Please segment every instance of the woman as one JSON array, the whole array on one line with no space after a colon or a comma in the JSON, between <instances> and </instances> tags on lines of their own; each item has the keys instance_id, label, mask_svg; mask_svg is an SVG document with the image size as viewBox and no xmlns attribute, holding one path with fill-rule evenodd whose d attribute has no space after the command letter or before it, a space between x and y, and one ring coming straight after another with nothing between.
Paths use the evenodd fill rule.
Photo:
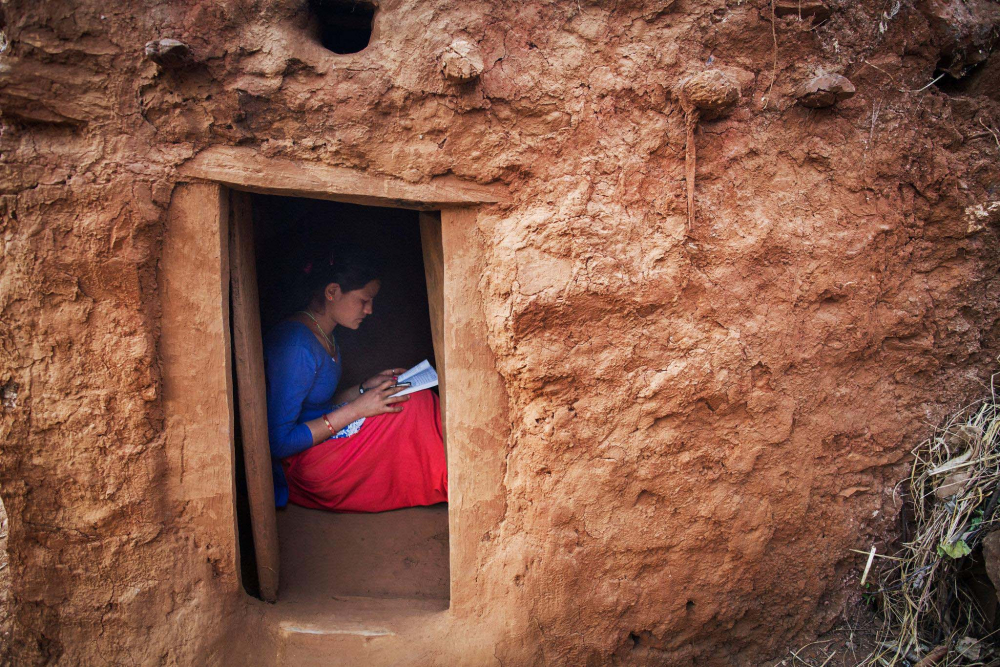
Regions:
<instances>
[{"instance_id":1,"label":"woman","mask_svg":"<svg viewBox=\"0 0 1000 667\"><path fill-rule=\"evenodd\" d=\"M355 386L338 389L342 366L333 331L338 325L356 330L369 313L380 286L379 273L370 257L361 250L344 250L307 268L308 307L275 326L264 339L268 424L277 506L284 507L288 501L306 507L348 512L375 512L420 505L429 505L447 500L447 476L437 394L427 390L400 397L393 377L406 369L389 369Z\"/></svg>"}]
</instances>

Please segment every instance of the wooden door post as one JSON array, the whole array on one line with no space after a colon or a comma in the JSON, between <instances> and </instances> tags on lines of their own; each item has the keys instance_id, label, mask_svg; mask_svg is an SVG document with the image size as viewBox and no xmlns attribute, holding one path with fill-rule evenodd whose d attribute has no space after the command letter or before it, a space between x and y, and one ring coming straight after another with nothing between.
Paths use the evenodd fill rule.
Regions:
<instances>
[{"instance_id":1,"label":"wooden door post","mask_svg":"<svg viewBox=\"0 0 1000 667\"><path fill-rule=\"evenodd\" d=\"M443 435L447 444L445 425L446 393L444 327L444 259L442 242L441 215L437 212L420 212L419 216L420 232L426 282L433 346L439 382L440 405Z\"/></svg>"},{"instance_id":2,"label":"wooden door post","mask_svg":"<svg viewBox=\"0 0 1000 667\"><path fill-rule=\"evenodd\" d=\"M265 381L251 209L251 194L230 190L230 261L233 319L234 351L244 458L260 593L264 600L272 602L277 600L279 566L279 555L273 484L267 425Z\"/></svg>"}]
</instances>

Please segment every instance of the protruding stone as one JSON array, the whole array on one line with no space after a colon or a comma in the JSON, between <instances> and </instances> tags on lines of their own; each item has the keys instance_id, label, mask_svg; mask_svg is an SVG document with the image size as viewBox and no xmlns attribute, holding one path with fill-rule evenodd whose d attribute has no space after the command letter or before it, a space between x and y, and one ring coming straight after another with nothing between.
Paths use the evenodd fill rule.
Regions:
<instances>
[{"instance_id":1,"label":"protruding stone","mask_svg":"<svg viewBox=\"0 0 1000 667\"><path fill-rule=\"evenodd\" d=\"M812 19L816 22L821 22L831 17L832 11L823 0L775 0L774 7L774 12L775 16L780 17L791 16L803 19Z\"/></svg>"},{"instance_id":2,"label":"protruding stone","mask_svg":"<svg viewBox=\"0 0 1000 667\"><path fill-rule=\"evenodd\" d=\"M681 93L684 100L693 107L699 111L700 120L710 120L728 114L740 99L740 91L738 82L729 74L717 69L711 69L700 73L690 78L682 84Z\"/></svg>"},{"instance_id":3,"label":"protruding stone","mask_svg":"<svg viewBox=\"0 0 1000 667\"><path fill-rule=\"evenodd\" d=\"M458 83L466 83L478 77L484 70L484 62L481 54L477 46L464 39L458 39L451 43L443 52L441 58L441 72L447 80Z\"/></svg>"},{"instance_id":4,"label":"protruding stone","mask_svg":"<svg viewBox=\"0 0 1000 667\"><path fill-rule=\"evenodd\" d=\"M988 576L994 586L999 602L1000 600L1000 531L994 530L985 536L982 543L983 547L983 558Z\"/></svg>"},{"instance_id":5,"label":"protruding stone","mask_svg":"<svg viewBox=\"0 0 1000 667\"><path fill-rule=\"evenodd\" d=\"M183 64L189 60L191 54L190 49L186 44L178 40L169 38L158 39L146 43L145 48L145 56L165 68L169 68L176 67Z\"/></svg>"},{"instance_id":6,"label":"protruding stone","mask_svg":"<svg viewBox=\"0 0 1000 667\"><path fill-rule=\"evenodd\" d=\"M939 53L937 67L957 79L964 77L972 67L985 61L994 50L997 40L996 26L1000 15L1000 9L996 2L982 1L924 0L915 4L914 9L921 14L928 24L932 39Z\"/></svg>"},{"instance_id":7,"label":"protruding stone","mask_svg":"<svg viewBox=\"0 0 1000 667\"><path fill-rule=\"evenodd\" d=\"M856 91L854 85L844 76L837 74L824 74L813 78L800 86L796 91L795 96L801 105L811 108L819 108L828 107L840 101L853 97Z\"/></svg>"}]
</instances>

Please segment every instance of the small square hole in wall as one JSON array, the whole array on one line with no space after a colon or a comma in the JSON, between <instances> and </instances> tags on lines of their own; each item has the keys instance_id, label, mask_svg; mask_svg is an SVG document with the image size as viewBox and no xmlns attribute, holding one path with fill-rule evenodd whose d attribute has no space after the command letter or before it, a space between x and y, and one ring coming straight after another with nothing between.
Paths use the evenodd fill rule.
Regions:
<instances>
[{"instance_id":1,"label":"small square hole in wall","mask_svg":"<svg viewBox=\"0 0 1000 667\"><path fill-rule=\"evenodd\" d=\"M368 46L371 38L373 22L378 5L372 0L309 0L309 8L317 26L317 34L320 42L327 49L338 54L348 54L360 52Z\"/></svg>"}]
</instances>

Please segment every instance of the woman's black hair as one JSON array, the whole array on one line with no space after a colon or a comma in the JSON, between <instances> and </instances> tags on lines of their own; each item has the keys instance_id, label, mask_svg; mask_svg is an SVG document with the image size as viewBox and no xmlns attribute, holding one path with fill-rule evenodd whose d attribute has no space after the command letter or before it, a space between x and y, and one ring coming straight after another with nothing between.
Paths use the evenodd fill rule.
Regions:
<instances>
[{"instance_id":1,"label":"woman's black hair","mask_svg":"<svg viewBox=\"0 0 1000 667\"><path fill-rule=\"evenodd\" d=\"M324 257L318 257L303 268L306 303L321 295L330 283L337 283L343 293L359 289L371 282L381 278L382 268L380 258L369 249L357 246L338 245L331 253Z\"/></svg>"}]
</instances>

